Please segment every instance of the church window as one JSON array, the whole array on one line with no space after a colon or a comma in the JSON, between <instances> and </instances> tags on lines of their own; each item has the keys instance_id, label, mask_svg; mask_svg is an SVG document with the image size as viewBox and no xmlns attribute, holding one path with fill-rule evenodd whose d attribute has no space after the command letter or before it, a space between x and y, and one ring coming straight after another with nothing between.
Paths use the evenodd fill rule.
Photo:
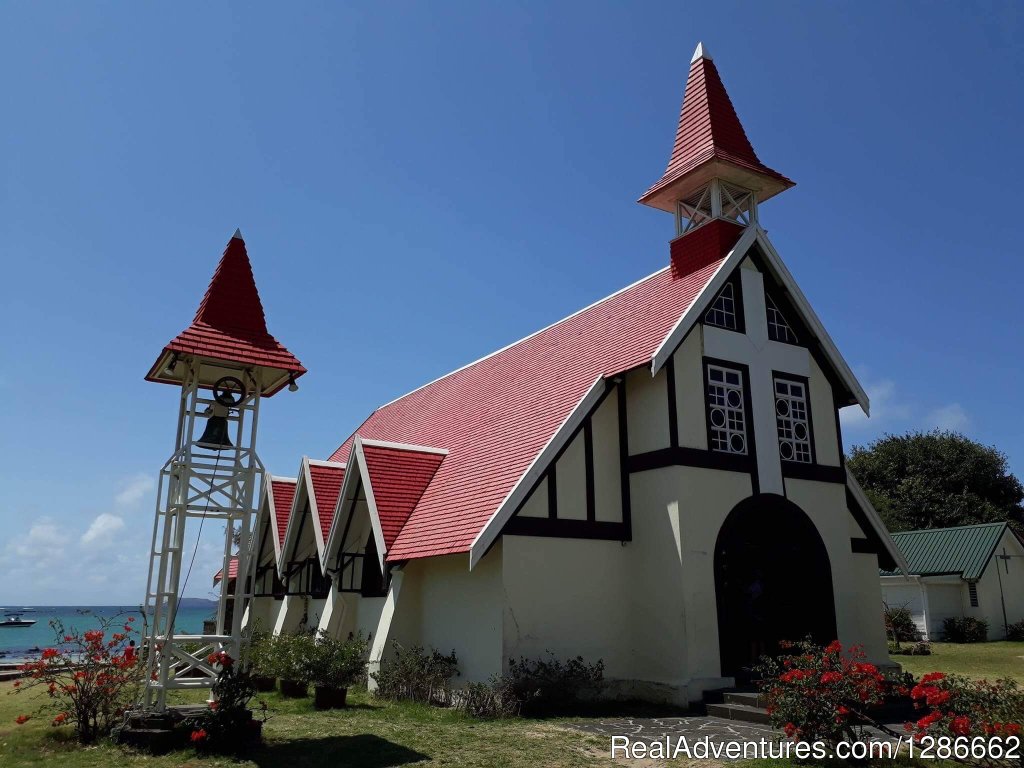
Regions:
<instances>
[{"instance_id":1,"label":"church window","mask_svg":"<svg viewBox=\"0 0 1024 768\"><path fill-rule=\"evenodd\" d=\"M809 463L813 461L810 430L810 424L807 400L807 386L805 382L776 377L774 384L775 388L775 404L780 456L783 461Z\"/></svg>"},{"instance_id":2,"label":"church window","mask_svg":"<svg viewBox=\"0 0 1024 768\"><path fill-rule=\"evenodd\" d=\"M969 582L968 587L969 591L970 607L979 607L979 602L977 586L977 582Z\"/></svg>"},{"instance_id":3,"label":"church window","mask_svg":"<svg viewBox=\"0 0 1024 768\"><path fill-rule=\"evenodd\" d=\"M739 330L739 322L738 303L734 284L730 280L721 290L711 306L705 314L705 324L735 331Z\"/></svg>"},{"instance_id":4,"label":"church window","mask_svg":"<svg viewBox=\"0 0 1024 768\"><path fill-rule=\"evenodd\" d=\"M710 448L715 451L744 455L748 454L746 419L743 375L741 371L713 364L707 364L707 389Z\"/></svg>"},{"instance_id":5,"label":"church window","mask_svg":"<svg viewBox=\"0 0 1024 768\"><path fill-rule=\"evenodd\" d=\"M797 344L798 340L797 336L777 306L771 295L766 294L766 315L769 338L774 341L792 344Z\"/></svg>"}]
</instances>

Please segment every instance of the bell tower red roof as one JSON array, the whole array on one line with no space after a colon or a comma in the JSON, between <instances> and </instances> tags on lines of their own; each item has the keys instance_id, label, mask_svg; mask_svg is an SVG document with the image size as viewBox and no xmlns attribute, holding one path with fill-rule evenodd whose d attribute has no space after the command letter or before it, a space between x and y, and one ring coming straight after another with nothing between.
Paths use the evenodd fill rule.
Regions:
<instances>
[{"instance_id":1,"label":"bell tower red roof","mask_svg":"<svg viewBox=\"0 0 1024 768\"><path fill-rule=\"evenodd\" d=\"M264 396L270 396L290 381L306 372L300 361L268 332L264 312L241 231L236 230L225 250L191 324L166 346L145 378L150 381L177 384L181 383L185 371L175 368L178 357L191 356L208 360L215 366L219 360L228 368L252 368L260 378Z\"/></svg>"},{"instance_id":2,"label":"bell tower red roof","mask_svg":"<svg viewBox=\"0 0 1024 768\"><path fill-rule=\"evenodd\" d=\"M674 145L665 173L637 202L674 213L676 201L684 199L716 176L757 193L760 202L794 185L791 180L761 163L740 122L713 60L700 42L692 58Z\"/></svg>"}]
</instances>

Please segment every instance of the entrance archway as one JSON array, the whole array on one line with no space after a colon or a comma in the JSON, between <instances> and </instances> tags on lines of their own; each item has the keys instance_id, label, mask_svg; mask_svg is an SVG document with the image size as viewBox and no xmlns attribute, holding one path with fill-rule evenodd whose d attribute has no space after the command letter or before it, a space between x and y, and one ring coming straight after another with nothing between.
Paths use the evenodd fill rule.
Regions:
<instances>
[{"instance_id":1,"label":"entrance archway","mask_svg":"<svg viewBox=\"0 0 1024 768\"><path fill-rule=\"evenodd\" d=\"M798 506L781 496L764 494L743 500L728 515L717 537L714 561L722 676L744 676L762 654L778 655L780 640L801 640L809 635L818 643L826 644L836 637L835 610L830 562L826 548L814 524Z\"/></svg>"}]
</instances>

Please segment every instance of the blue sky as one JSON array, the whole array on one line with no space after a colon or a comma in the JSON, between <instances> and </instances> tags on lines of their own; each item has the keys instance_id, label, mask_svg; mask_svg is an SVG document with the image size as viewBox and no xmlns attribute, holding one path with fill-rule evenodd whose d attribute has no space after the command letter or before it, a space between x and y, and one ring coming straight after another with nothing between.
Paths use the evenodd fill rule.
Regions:
<instances>
[{"instance_id":1,"label":"blue sky","mask_svg":"<svg viewBox=\"0 0 1024 768\"><path fill-rule=\"evenodd\" d=\"M799 184L762 207L761 222L875 402L871 421L845 415L847 445L906 428L954 427L1006 451L1016 472L1024 475L1024 438L1019 417L1021 246L1016 230L1022 155L1022 6L1018 3L606 3L152 4L6 3L0 10L0 65L6 73L0 141L0 481L0 604L137 602L142 595L156 472L173 445L175 393L141 379L162 346L188 323L231 231L243 229L273 332L311 369L297 394L273 397L261 412L261 455L271 472L293 475L301 455L328 455L373 408L664 266L673 225L670 216L633 202L665 168L692 49L706 42L760 158ZM214 543L204 544L188 593L205 596Z\"/></svg>"}]
</instances>

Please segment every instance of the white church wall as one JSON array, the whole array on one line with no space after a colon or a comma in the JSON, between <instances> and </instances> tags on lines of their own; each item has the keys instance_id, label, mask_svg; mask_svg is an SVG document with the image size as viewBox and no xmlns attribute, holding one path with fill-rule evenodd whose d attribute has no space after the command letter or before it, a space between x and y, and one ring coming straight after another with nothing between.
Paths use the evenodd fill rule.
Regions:
<instances>
[{"instance_id":1,"label":"white church wall","mask_svg":"<svg viewBox=\"0 0 1024 768\"><path fill-rule=\"evenodd\" d=\"M591 663L603 658L607 680L636 679L638 666L637 651L632 635L643 628L633 626L636 620L632 602L645 599L645 585L631 583L628 561L637 555L633 543L623 546L619 542L518 536L503 536L502 575L504 591L502 658L546 658L548 650L561 660L581 655ZM650 627L649 637L655 634L656 628Z\"/></svg>"},{"instance_id":2,"label":"white church wall","mask_svg":"<svg viewBox=\"0 0 1024 768\"><path fill-rule=\"evenodd\" d=\"M957 577L941 577L937 580L925 576L924 581L927 591L929 632L933 639L941 640L943 633L943 625L946 618L964 616L966 584Z\"/></svg>"},{"instance_id":3,"label":"white church wall","mask_svg":"<svg viewBox=\"0 0 1024 768\"><path fill-rule=\"evenodd\" d=\"M831 566L838 638L845 644L860 644L873 662L887 662L888 656L882 613L882 600L878 574L878 560L875 554L855 553L851 552L849 517L846 501L845 486L839 484L787 478L785 484L787 498L801 508L814 523L827 549Z\"/></svg>"},{"instance_id":4,"label":"white church wall","mask_svg":"<svg viewBox=\"0 0 1024 768\"><path fill-rule=\"evenodd\" d=\"M402 591L398 598L390 636L404 644L417 644L446 653L455 650L461 676L454 681L458 684L485 680L502 670L502 577L503 545L500 539L487 555L470 571L468 567L468 555L462 554L414 560L405 567Z\"/></svg>"},{"instance_id":5,"label":"white church wall","mask_svg":"<svg viewBox=\"0 0 1024 768\"><path fill-rule=\"evenodd\" d=\"M559 518L564 519L587 520L585 445L584 436L582 430L564 452L556 464L557 513Z\"/></svg>"},{"instance_id":6,"label":"white church wall","mask_svg":"<svg viewBox=\"0 0 1024 768\"><path fill-rule=\"evenodd\" d=\"M622 521L621 484L618 433L618 395L614 390L605 400L592 417L595 505L595 517L596 521L617 522Z\"/></svg>"},{"instance_id":7,"label":"white church wall","mask_svg":"<svg viewBox=\"0 0 1024 768\"><path fill-rule=\"evenodd\" d=\"M629 453L633 455L669 447L670 441L668 422L666 416L668 397L666 382L668 376L663 368L655 377L651 376L650 369L645 366L626 373L627 403L627 417Z\"/></svg>"},{"instance_id":8,"label":"white church wall","mask_svg":"<svg viewBox=\"0 0 1024 768\"><path fill-rule=\"evenodd\" d=\"M702 326L697 325L686 337L673 356L675 375L679 445L704 450L708 449L703 378L702 341Z\"/></svg>"},{"instance_id":9,"label":"white church wall","mask_svg":"<svg viewBox=\"0 0 1024 768\"><path fill-rule=\"evenodd\" d=\"M280 601L275 600L271 597L256 597L251 600L248 607L245 623L246 628L250 631L256 628L266 633L273 629Z\"/></svg>"},{"instance_id":10,"label":"white church wall","mask_svg":"<svg viewBox=\"0 0 1024 768\"><path fill-rule=\"evenodd\" d=\"M808 384L815 456L817 463L830 466L840 466L841 460L835 415L835 408L832 388L826 376L812 356L810 360L810 374Z\"/></svg>"},{"instance_id":11,"label":"white church wall","mask_svg":"<svg viewBox=\"0 0 1024 768\"><path fill-rule=\"evenodd\" d=\"M548 501L547 480L543 479L518 512L519 516L527 517L548 518Z\"/></svg>"},{"instance_id":12,"label":"white church wall","mask_svg":"<svg viewBox=\"0 0 1024 768\"><path fill-rule=\"evenodd\" d=\"M703 688L714 687L721 673L714 560L717 539L723 523L736 504L751 495L752 489L748 475L703 468L680 467L634 475L637 505L658 514L672 513L674 507L678 509L679 523L679 544L683 566L681 577L686 619L686 635L690 641L684 643L687 675L694 681L695 695ZM642 513L636 507L635 517Z\"/></svg>"}]
</instances>

